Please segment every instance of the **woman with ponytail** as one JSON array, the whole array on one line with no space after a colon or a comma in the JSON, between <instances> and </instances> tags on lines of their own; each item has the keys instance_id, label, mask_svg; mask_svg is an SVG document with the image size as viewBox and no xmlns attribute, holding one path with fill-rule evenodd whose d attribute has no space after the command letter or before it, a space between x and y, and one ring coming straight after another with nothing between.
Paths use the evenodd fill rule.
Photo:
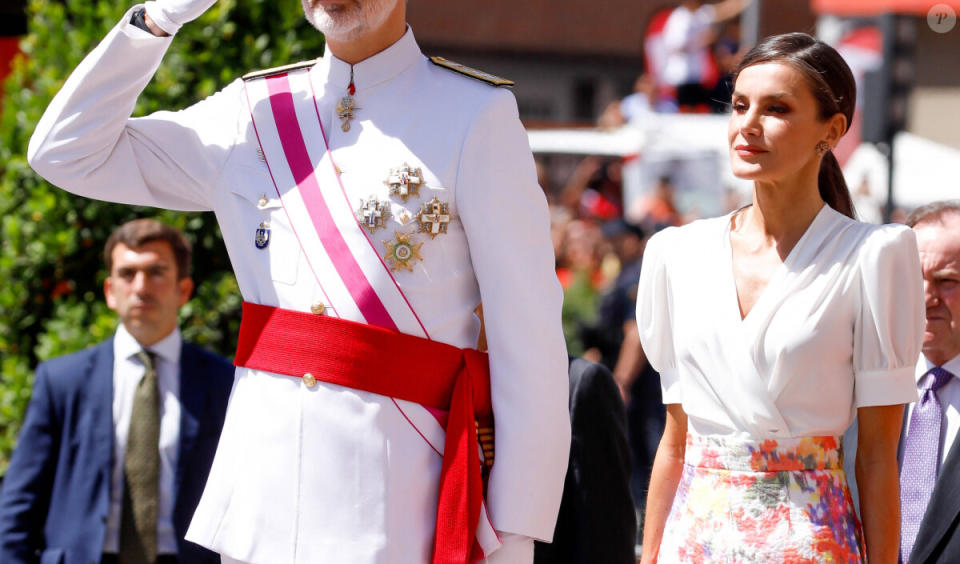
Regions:
<instances>
[{"instance_id":1,"label":"woman with ponytail","mask_svg":"<svg viewBox=\"0 0 960 564\"><path fill-rule=\"evenodd\" d=\"M849 194L832 149L849 127L854 112L855 84L849 68L833 48L803 33L770 37L748 52L735 73L728 137L733 174L753 181L753 203L728 215L662 231L648 242L640 281L637 316L643 348L660 375L668 421L655 460L646 507L642 562L898 562L899 492L896 454L903 404L918 399L914 371L924 330L924 302L918 254L912 231L904 226L876 226L856 221ZM860 425L856 464L862 523L856 517L844 472L841 436L857 414Z\"/></svg>"}]
</instances>

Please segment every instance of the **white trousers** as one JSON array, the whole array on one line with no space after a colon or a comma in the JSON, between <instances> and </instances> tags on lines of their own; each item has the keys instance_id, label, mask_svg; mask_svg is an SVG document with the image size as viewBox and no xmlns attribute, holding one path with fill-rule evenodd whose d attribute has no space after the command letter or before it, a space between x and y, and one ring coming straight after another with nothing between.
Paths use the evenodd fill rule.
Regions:
<instances>
[{"instance_id":1,"label":"white trousers","mask_svg":"<svg viewBox=\"0 0 960 564\"><path fill-rule=\"evenodd\" d=\"M507 533L499 533L503 543L501 547L494 552L491 556L481 561L481 564L532 564L534 553L534 543L533 539L525 536ZM221 564L250 564L245 562L237 560L221 555Z\"/></svg>"}]
</instances>

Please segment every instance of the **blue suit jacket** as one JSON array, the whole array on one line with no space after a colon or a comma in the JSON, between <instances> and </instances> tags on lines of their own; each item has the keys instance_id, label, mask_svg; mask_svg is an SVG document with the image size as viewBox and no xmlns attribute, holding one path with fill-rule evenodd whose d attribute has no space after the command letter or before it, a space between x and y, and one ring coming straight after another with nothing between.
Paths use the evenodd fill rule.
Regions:
<instances>
[{"instance_id":1,"label":"blue suit jacket","mask_svg":"<svg viewBox=\"0 0 960 564\"><path fill-rule=\"evenodd\" d=\"M0 561L4 564L31 563L99 563L106 533L113 452L113 339L86 350L51 360L38 366L31 402L0 493ZM173 520L178 540L180 563L219 562L217 555L183 539L206 482L219 437L232 384L234 367L222 358L186 343L182 344L180 386L181 413L179 451L175 480Z\"/></svg>"}]
</instances>

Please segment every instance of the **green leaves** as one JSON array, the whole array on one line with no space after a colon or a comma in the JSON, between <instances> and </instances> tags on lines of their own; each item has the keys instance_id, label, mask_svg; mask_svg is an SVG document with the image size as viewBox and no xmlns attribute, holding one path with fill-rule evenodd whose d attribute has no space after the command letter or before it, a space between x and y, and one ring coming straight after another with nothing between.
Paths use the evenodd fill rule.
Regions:
<instances>
[{"instance_id":1,"label":"green leaves","mask_svg":"<svg viewBox=\"0 0 960 564\"><path fill-rule=\"evenodd\" d=\"M85 348L111 336L117 319L103 302L102 286L105 275L102 258L103 245L115 226L137 217L151 216L182 229L194 245L195 297L180 311L184 337L227 356L232 356L239 324L241 298L213 215L128 207L80 198L49 185L29 168L25 158L29 138L48 103L80 61L124 15L132 4L129 0L29 0L29 34L21 41L21 55L4 85L0 119L0 475L4 472L31 392L33 370L40 361ZM320 56L324 38L305 21L298 0L221 0L200 18L181 29L153 80L138 100L134 115L182 108L220 89L245 72Z\"/></svg>"}]
</instances>

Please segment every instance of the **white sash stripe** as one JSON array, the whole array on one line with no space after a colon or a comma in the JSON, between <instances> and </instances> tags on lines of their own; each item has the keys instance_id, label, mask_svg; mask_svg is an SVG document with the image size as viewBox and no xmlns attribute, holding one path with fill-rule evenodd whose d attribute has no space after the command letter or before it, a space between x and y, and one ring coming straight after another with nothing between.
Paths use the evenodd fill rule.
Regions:
<instances>
[{"instance_id":1,"label":"white sash stripe","mask_svg":"<svg viewBox=\"0 0 960 564\"><path fill-rule=\"evenodd\" d=\"M319 273L335 273L336 269L322 245L298 190L285 157L271 109L266 81L258 78L245 83L252 115L264 156L276 184L280 198L293 230L303 250L317 283L331 301L330 305L339 317L364 324L365 319L346 287L338 276L324 276L322 283ZM304 312L308 304L304 304Z\"/></svg>"},{"instance_id":2,"label":"white sash stripe","mask_svg":"<svg viewBox=\"0 0 960 564\"><path fill-rule=\"evenodd\" d=\"M342 236L368 281L401 332L429 339L426 331L394 280L389 268L385 265L379 249L374 246L355 217L355 208L359 203L348 200L327 150L321 123L310 82L309 72L299 72L288 75L297 116L311 162L315 164L315 169L324 199Z\"/></svg>"}]
</instances>

